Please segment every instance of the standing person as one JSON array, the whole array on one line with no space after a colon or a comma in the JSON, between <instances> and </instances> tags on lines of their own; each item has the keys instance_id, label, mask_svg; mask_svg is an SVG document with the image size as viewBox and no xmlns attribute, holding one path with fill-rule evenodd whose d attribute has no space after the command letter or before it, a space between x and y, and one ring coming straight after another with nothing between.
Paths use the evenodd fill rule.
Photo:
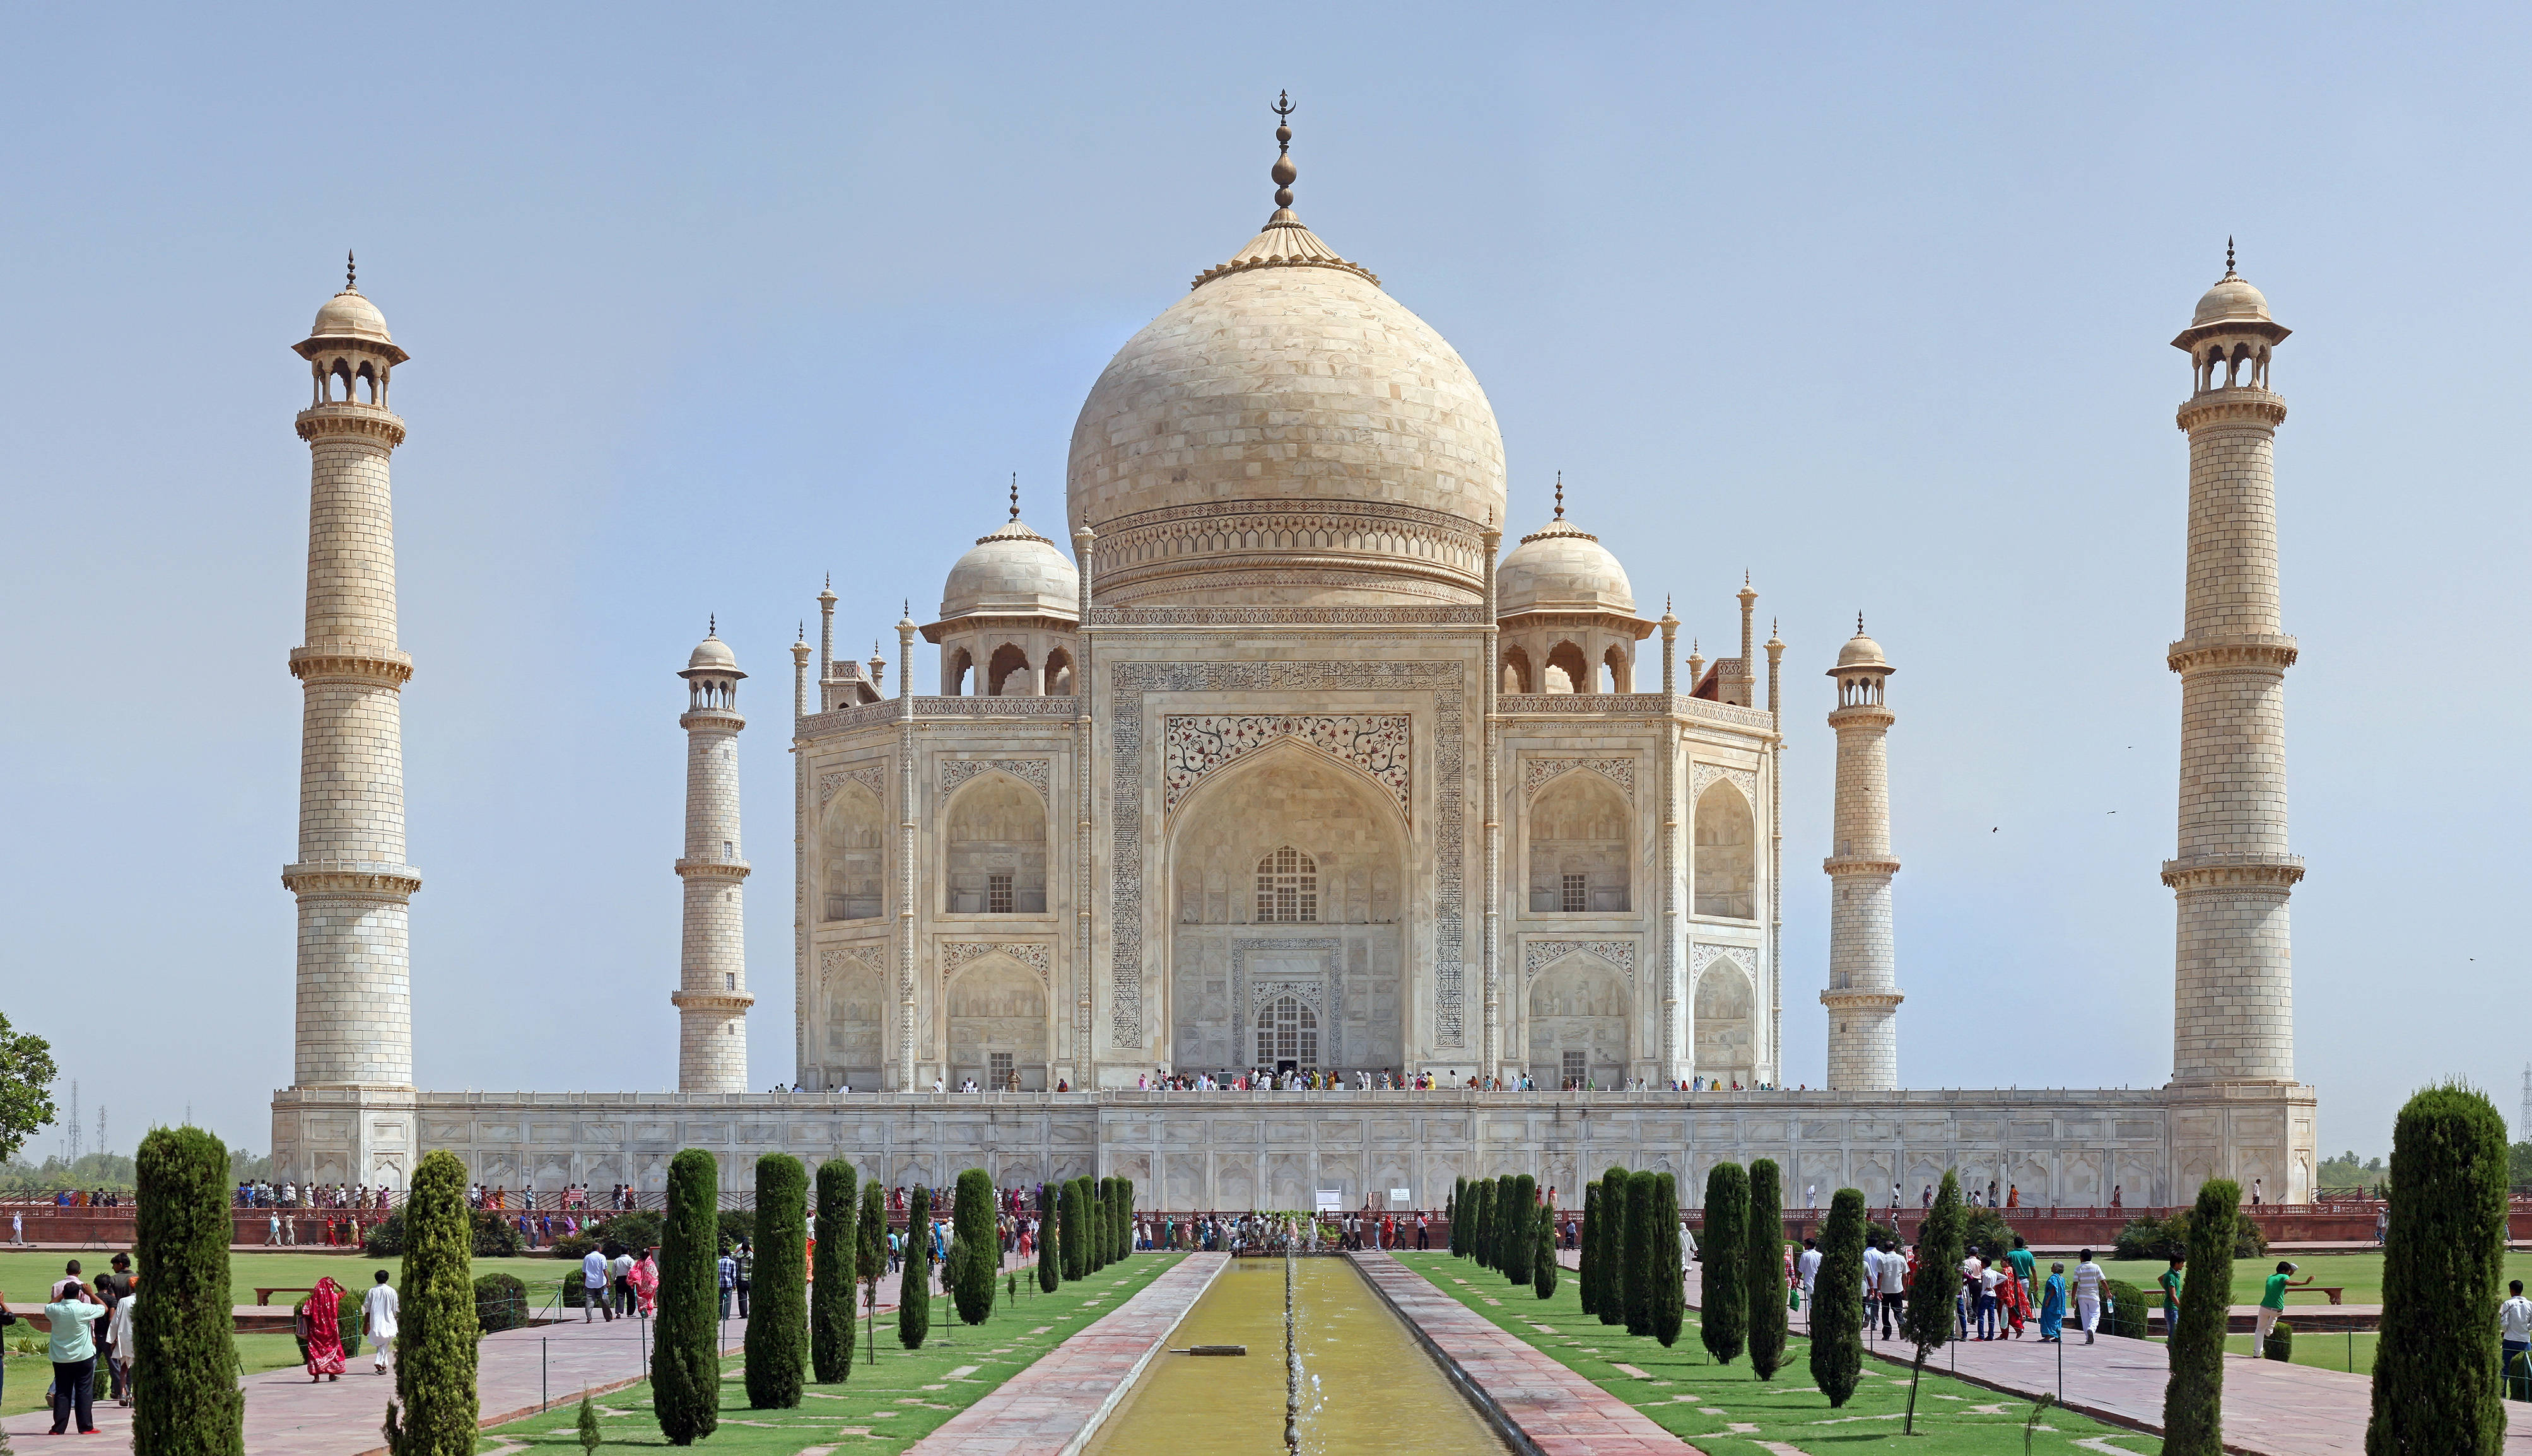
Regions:
<instances>
[{"instance_id":1,"label":"standing person","mask_svg":"<svg viewBox=\"0 0 2532 1456\"><path fill-rule=\"evenodd\" d=\"M592 1247L584 1257L582 1263L584 1286L584 1322L591 1322L595 1316L593 1311L603 1311L605 1319L611 1323L613 1313L608 1296L607 1259L598 1248Z\"/></svg>"},{"instance_id":2,"label":"standing person","mask_svg":"<svg viewBox=\"0 0 2532 1456\"><path fill-rule=\"evenodd\" d=\"M1901 1254L1894 1241L1884 1241L1879 1289L1882 1312L1882 1338L1895 1339L1904 1310L1909 1272L1909 1262Z\"/></svg>"},{"instance_id":3,"label":"standing person","mask_svg":"<svg viewBox=\"0 0 2532 1456\"><path fill-rule=\"evenodd\" d=\"M719 1297L719 1317L725 1320L730 1316L736 1281L737 1262L725 1246L717 1262Z\"/></svg>"},{"instance_id":4,"label":"standing person","mask_svg":"<svg viewBox=\"0 0 2532 1456\"><path fill-rule=\"evenodd\" d=\"M2056 1342L2060 1340L2066 1298L2063 1261L2052 1261L2051 1272L2047 1279L2040 1313L2040 1339L2043 1342Z\"/></svg>"},{"instance_id":5,"label":"standing person","mask_svg":"<svg viewBox=\"0 0 2532 1456\"><path fill-rule=\"evenodd\" d=\"M2023 1301L2026 1307L2035 1304L2037 1296L2035 1275L2036 1263L2024 1238L2017 1236L2013 1242L2013 1247L2006 1257L2006 1261L2012 1272L2014 1280L2023 1286Z\"/></svg>"},{"instance_id":6,"label":"standing person","mask_svg":"<svg viewBox=\"0 0 2532 1456\"><path fill-rule=\"evenodd\" d=\"M1814 1314L1815 1286L1816 1276L1822 1258L1815 1238L1805 1238L1803 1242L1803 1252L1797 1260L1796 1269L1809 1327Z\"/></svg>"},{"instance_id":7,"label":"standing person","mask_svg":"<svg viewBox=\"0 0 2532 1456\"><path fill-rule=\"evenodd\" d=\"M2180 1299L2184 1281L2185 1254L2175 1254L2168 1260L2168 1268L2157 1280L2162 1292L2165 1335L2168 1341L2176 1332Z\"/></svg>"},{"instance_id":8,"label":"standing person","mask_svg":"<svg viewBox=\"0 0 2532 1456\"><path fill-rule=\"evenodd\" d=\"M637 1308L636 1298L629 1278L634 1261L632 1254L624 1246L612 1244L607 1268L614 1313L628 1316L635 1315Z\"/></svg>"},{"instance_id":9,"label":"standing person","mask_svg":"<svg viewBox=\"0 0 2532 1456\"><path fill-rule=\"evenodd\" d=\"M2096 1343L2102 1288L2105 1278L2104 1271L2094 1260L2094 1251L2085 1248L2081 1253L2073 1280L2075 1304L2080 1325L2086 1334L2086 1345Z\"/></svg>"},{"instance_id":10,"label":"standing person","mask_svg":"<svg viewBox=\"0 0 2532 1456\"><path fill-rule=\"evenodd\" d=\"M2251 1203L2255 1208L2261 1206L2264 1202L2264 1180L2255 1177L2253 1187Z\"/></svg>"},{"instance_id":11,"label":"standing person","mask_svg":"<svg viewBox=\"0 0 2532 1456\"><path fill-rule=\"evenodd\" d=\"M388 1271L382 1268L374 1271L373 1287L365 1294L363 1301L363 1331L374 1349L374 1373L384 1375L388 1371L391 1344L398 1332L400 1302L397 1291L390 1285Z\"/></svg>"},{"instance_id":12,"label":"standing person","mask_svg":"<svg viewBox=\"0 0 2532 1456\"><path fill-rule=\"evenodd\" d=\"M1416 1249L1420 1252L1429 1250L1429 1213L1418 1211L1416 1223Z\"/></svg>"},{"instance_id":13,"label":"standing person","mask_svg":"<svg viewBox=\"0 0 2532 1456\"><path fill-rule=\"evenodd\" d=\"M54 1367L52 1435L65 1433L75 1414L81 1433L95 1433L92 1408L95 1350L91 1322L105 1313L104 1307L82 1298L86 1288L76 1279L65 1281L45 1309L50 1333L49 1354Z\"/></svg>"},{"instance_id":14,"label":"standing person","mask_svg":"<svg viewBox=\"0 0 2532 1456\"><path fill-rule=\"evenodd\" d=\"M282 1241L281 1219L277 1212L269 1215L266 1247L279 1247Z\"/></svg>"},{"instance_id":15,"label":"standing person","mask_svg":"<svg viewBox=\"0 0 2532 1456\"><path fill-rule=\"evenodd\" d=\"M23 1212L13 1211L11 1216L12 1228L12 1245L25 1247Z\"/></svg>"},{"instance_id":16,"label":"standing person","mask_svg":"<svg viewBox=\"0 0 2532 1456\"><path fill-rule=\"evenodd\" d=\"M324 1276L300 1308L298 1316L298 1332L307 1350L307 1366L314 1383L329 1378L338 1381L346 1364L340 1329L343 1289L329 1276Z\"/></svg>"},{"instance_id":17,"label":"standing person","mask_svg":"<svg viewBox=\"0 0 2532 1456\"><path fill-rule=\"evenodd\" d=\"M118 1404L127 1404L115 1340L112 1336L113 1315L132 1287L130 1255L117 1252L110 1260L110 1272L94 1281L95 1300L106 1307L109 1315L95 1323L92 1334L104 1352L109 1377L109 1396Z\"/></svg>"},{"instance_id":18,"label":"standing person","mask_svg":"<svg viewBox=\"0 0 2532 1456\"><path fill-rule=\"evenodd\" d=\"M2293 1262L2280 1260L2265 1282L2264 1296L2257 1314L2256 1337L2250 1354L2253 1359L2262 1358L2272 1327L2282 1315L2284 1294L2291 1275L2297 1267Z\"/></svg>"},{"instance_id":19,"label":"standing person","mask_svg":"<svg viewBox=\"0 0 2532 1456\"><path fill-rule=\"evenodd\" d=\"M1887 1258L1876 1241L1868 1241L1863 1253L1864 1290L1864 1326L1868 1338L1874 1332L1876 1313L1881 1303L1881 1273L1883 1261Z\"/></svg>"},{"instance_id":20,"label":"standing person","mask_svg":"<svg viewBox=\"0 0 2532 1456\"><path fill-rule=\"evenodd\" d=\"M2499 1313L2502 1358L2501 1371L2507 1398L2517 1398L2532 1386L2532 1369L2518 1369L2517 1359L2532 1352L2532 1301L2525 1298L2523 1280L2509 1280L2509 1297L2501 1307Z\"/></svg>"},{"instance_id":21,"label":"standing person","mask_svg":"<svg viewBox=\"0 0 2532 1456\"><path fill-rule=\"evenodd\" d=\"M628 1271L627 1282L635 1293L637 1316L648 1319L655 1313L658 1282L657 1248L646 1250Z\"/></svg>"},{"instance_id":22,"label":"standing person","mask_svg":"<svg viewBox=\"0 0 2532 1456\"><path fill-rule=\"evenodd\" d=\"M753 1257L752 1245L749 1240L741 1239L735 1258L734 1284L739 1317L746 1318L749 1315L752 1286Z\"/></svg>"},{"instance_id":23,"label":"standing person","mask_svg":"<svg viewBox=\"0 0 2532 1456\"><path fill-rule=\"evenodd\" d=\"M130 1407L134 1400L133 1375L136 1347L133 1337L133 1323L136 1314L138 1290L137 1277L127 1275L124 1279L124 1291L116 1303L108 1324L111 1375L117 1405Z\"/></svg>"}]
</instances>

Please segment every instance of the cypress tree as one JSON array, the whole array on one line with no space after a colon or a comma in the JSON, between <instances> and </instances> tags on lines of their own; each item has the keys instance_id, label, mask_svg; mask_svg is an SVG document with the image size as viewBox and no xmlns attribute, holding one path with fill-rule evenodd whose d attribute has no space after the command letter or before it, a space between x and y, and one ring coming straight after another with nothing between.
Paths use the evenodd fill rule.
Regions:
<instances>
[{"instance_id":1,"label":"cypress tree","mask_svg":"<svg viewBox=\"0 0 2532 1456\"><path fill-rule=\"evenodd\" d=\"M1040 1292L1052 1293L1061 1285L1062 1277L1057 1251L1059 1244L1053 1194L1047 1185L1040 1184L1036 1196L1038 1230L1037 1265L1036 1276Z\"/></svg>"},{"instance_id":2,"label":"cypress tree","mask_svg":"<svg viewBox=\"0 0 2532 1456\"><path fill-rule=\"evenodd\" d=\"M885 1191L875 1175L863 1188L855 1247L856 1272L864 1289L865 1308L868 1312L868 1352L870 1360L876 1361L876 1331L875 1316L877 1285L886 1268L886 1243L888 1224Z\"/></svg>"},{"instance_id":3,"label":"cypress tree","mask_svg":"<svg viewBox=\"0 0 2532 1456\"><path fill-rule=\"evenodd\" d=\"M1098 1196L1095 1180L1087 1174L1076 1180L1081 1203L1084 1233L1085 1273L1092 1273L1104 1268L1107 1262L1107 1243L1104 1206Z\"/></svg>"},{"instance_id":4,"label":"cypress tree","mask_svg":"<svg viewBox=\"0 0 2532 1456\"><path fill-rule=\"evenodd\" d=\"M1493 1186L1491 1180L1479 1179L1471 1183L1464 1208L1469 1223L1469 1258L1482 1268L1488 1264L1487 1242L1490 1230L1490 1194Z\"/></svg>"},{"instance_id":5,"label":"cypress tree","mask_svg":"<svg viewBox=\"0 0 2532 1456\"><path fill-rule=\"evenodd\" d=\"M1513 1179L1504 1245L1503 1274L1515 1284L1529 1283L1532 1277L1530 1258L1535 1241L1534 1223L1539 1215L1535 1182L1531 1175L1524 1174Z\"/></svg>"},{"instance_id":6,"label":"cypress tree","mask_svg":"<svg viewBox=\"0 0 2532 1456\"><path fill-rule=\"evenodd\" d=\"M657 1320L651 1363L655 1418L671 1445L686 1446L712 1434L717 1429L719 1390L717 1331L719 1228L717 1160L706 1149L686 1148L671 1159L662 1223Z\"/></svg>"},{"instance_id":7,"label":"cypress tree","mask_svg":"<svg viewBox=\"0 0 2532 1456\"><path fill-rule=\"evenodd\" d=\"M1501 1174L1496 1180L1489 1205L1491 1223L1489 1266L1498 1272L1508 1272L1513 1261L1520 1214L1516 1200L1517 1180L1513 1174Z\"/></svg>"},{"instance_id":8,"label":"cypress tree","mask_svg":"<svg viewBox=\"0 0 2532 1456\"><path fill-rule=\"evenodd\" d=\"M1531 1252L1532 1289L1540 1300L1552 1299L1556 1292L1560 1267L1557 1260L1554 1239L1554 1219L1548 1210L1542 1209L1532 1222L1535 1236Z\"/></svg>"},{"instance_id":9,"label":"cypress tree","mask_svg":"<svg viewBox=\"0 0 2532 1456\"><path fill-rule=\"evenodd\" d=\"M1706 1183L1701 1263L1701 1340L1719 1363L1729 1363L1745 1349L1750 1316L1747 1244L1749 1240L1750 1191L1747 1171L1738 1163L1722 1162L1711 1168Z\"/></svg>"},{"instance_id":10,"label":"cypress tree","mask_svg":"<svg viewBox=\"0 0 2532 1456\"><path fill-rule=\"evenodd\" d=\"M576 1424L576 1436L588 1456L594 1456L595 1450L603 1441L604 1436L592 1397L585 1393L578 1412Z\"/></svg>"},{"instance_id":11,"label":"cypress tree","mask_svg":"<svg viewBox=\"0 0 2532 1456\"><path fill-rule=\"evenodd\" d=\"M817 1214L811 1312L811 1360L815 1377L819 1383L834 1383L848 1379L855 1341L852 1325L854 1288L858 1272L857 1177L848 1159L833 1158L821 1164L816 1175Z\"/></svg>"},{"instance_id":12,"label":"cypress tree","mask_svg":"<svg viewBox=\"0 0 2532 1456\"><path fill-rule=\"evenodd\" d=\"M2220 1397L2223 1380L2222 1363L2227 1321L2239 1186L2231 1180L2212 1180L2201 1187L2191 1220L2187 1266L2175 1327L2168 1333L2168 1374L2164 1403L2164 1450L2168 1456L2222 1456Z\"/></svg>"},{"instance_id":13,"label":"cypress tree","mask_svg":"<svg viewBox=\"0 0 2532 1456\"><path fill-rule=\"evenodd\" d=\"M1820 1239L1821 1261L1815 1273L1813 1299L1808 1316L1811 1332L1810 1373L1834 1410L1843 1406L1859 1386L1865 1347L1862 1334L1864 1256L1868 1225L1867 1200L1861 1189L1837 1189Z\"/></svg>"},{"instance_id":14,"label":"cypress tree","mask_svg":"<svg viewBox=\"0 0 2532 1456\"><path fill-rule=\"evenodd\" d=\"M1749 1326L1748 1345L1754 1372L1764 1381L1787 1363L1787 1289L1784 1265L1780 1173L1774 1160L1761 1158L1750 1165L1745 1276Z\"/></svg>"},{"instance_id":15,"label":"cypress tree","mask_svg":"<svg viewBox=\"0 0 2532 1456\"><path fill-rule=\"evenodd\" d=\"M466 1200L467 1170L456 1154L443 1148L427 1153L416 1167L405 1211L405 1248L398 1284L400 1315L395 1374L396 1401L388 1406L386 1443L395 1456L472 1456L476 1442L478 1410L477 1346L480 1331L470 1274L471 1225Z\"/></svg>"},{"instance_id":16,"label":"cypress tree","mask_svg":"<svg viewBox=\"0 0 2532 1456\"><path fill-rule=\"evenodd\" d=\"M2384 1258L2383 1314L2365 1448L2369 1456L2429 1452L2494 1456L2502 1447L2506 1424L2489 1332L2496 1323L2506 1236L2508 1151L2503 1121L2482 1092L2455 1083L2421 1091L2405 1104L2395 1120Z\"/></svg>"},{"instance_id":17,"label":"cypress tree","mask_svg":"<svg viewBox=\"0 0 2532 1456\"><path fill-rule=\"evenodd\" d=\"M953 1256L954 1284L952 1291L958 1319L970 1325L983 1323L992 1312L999 1265L999 1241L994 1209L994 1189L990 1176L983 1169L967 1169L958 1176L953 1206L954 1236L965 1252Z\"/></svg>"},{"instance_id":18,"label":"cypress tree","mask_svg":"<svg viewBox=\"0 0 2532 1456\"><path fill-rule=\"evenodd\" d=\"M1446 1201L1446 1221L1448 1225L1449 1251L1455 1257L1465 1258L1467 1253L1461 1211L1465 1206L1468 1180L1463 1176L1456 1179L1454 1189Z\"/></svg>"},{"instance_id":19,"label":"cypress tree","mask_svg":"<svg viewBox=\"0 0 2532 1456\"><path fill-rule=\"evenodd\" d=\"M787 1153L767 1153L757 1160L754 1292L745 1342L745 1383L752 1409L792 1409L801 1405L808 1346L806 1241L807 1173L802 1162Z\"/></svg>"},{"instance_id":20,"label":"cypress tree","mask_svg":"<svg viewBox=\"0 0 2532 1456\"><path fill-rule=\"evenodd\" d=\"M1631 1268L1627 1261L1627 1192L1631 1177L1625 1168L1611 1167L1600 1182L1603 1238L1595 1260L1599 1269L1595 1308L1600 1323L1611 1326L1624 1324Z\"/></svg>"},{"instance_id":21,"label":"cypress tree","mask_svg":"<svg viewBox=\"0 0 2532 1456\"><path fill-rule=\"evenodd\" d=\"M1064 1182L1058 1187L1061 1264L1065 1280L1076 1281L1086 1276L1083 1209L1080 1204L1078 1181Z\"/></svg>"},{"instance_id":22,"label":"cypress tree","mask_svg":"<svg viewBox=\"0 0 2532 1456\"><path fill-rule=\"evenodd\" d=\"M141 1456L243 1456L242 1411L229 1288L229 1155L219 1139L191 1126L149 1131L137 1151L136 1272L147 1296L133 1311L136 1370L148 1372L134 1387L133 1450Z\"/></svg>"},{"instance_id":23,"label":"cypress tree","mask_svg":"<svg viewBox=\"0 0 2532 1456\"><path fill-rule=\"evenodd\" d=\"M1903 1430L1913 1434L1913 1412L1927 1355L1948 1342L1955 1333L1955 1290L1961 1278L1960 1267L1964 1255L1965 1225L1957 1170L1946 1170L1933 1204L1919 1229L1919 1262L1910 1283L1904 1307L1902 1333L1916 1348L1908 1411Z\"/></svg>"},{"instance_id":24,"label":"cypress tree","mask_svg":"<svg viewBox=\"0 0 2532 1456\"><path fill-rule=\"evenodd\" d=\"M1684 1279L1686 1260L1676 1176L1666 1172L1655 1175L1655 1231L1657 1282L1653 1286L1651 1308L1653 1333L1664 1347L1673 1345L1684 1327L1685 1310Z\"/></svg>"},{"instance_id":25,"label":"cypress tree","mask_svg":"<svg viewBox=\"0 0 2532 1456\"><path fill-rule=\"evenodd\" d=\"M1134 1252L1134 1225L1135 1186L1132 1179L1121 1176L1118 1180L1120 1212L1120 1260L1129 1258Z\"/></svg>"},{"instance_id":26,"label":"cypress tree","mask_svg":"<svg viewBox=\"0 0 2532 1456\"><path fill-rule=\"evenodd\" d=\"M1599 1233L1600 1187L1595 1181L1583 1187L1584 1205L1578 1240L1579 1266L1577 1276L1577 1293L1582 1313L1588 1316L1596 1315L1595 1254Z\"/></svg>"},{"instance_id":27,"label":"cypress tree","mask_svg":"<svg viewBox=\"0 0 2532 1456\"><path fill-rule=\"evenodd\" d=\"M909 1218L907 1247L901 1268L898 1314L898 1335L901 1345L908 1350L920 1349L928 1335L930 1319L930 1256L929 1223L931 1214L929 1190L918 1185L909 1195Z\"/></svg>"},{"instance_id":28,"label":"cypress tree","mask_svg":"<svg viewBox=\"0 0 2532 1456\"><path fill-rule=\"evenodd\" d=\"M1659 1256L1654 1211L1657 1190L1655 1174L1638 1170L1628 1175L1625 1191L1625 1291L1622 1314L1625 1328L1630 1335L1647 1336L1653 1334L1653 1297L1658 1284L1656 1269Z\"/></svg>"}]
</instances>

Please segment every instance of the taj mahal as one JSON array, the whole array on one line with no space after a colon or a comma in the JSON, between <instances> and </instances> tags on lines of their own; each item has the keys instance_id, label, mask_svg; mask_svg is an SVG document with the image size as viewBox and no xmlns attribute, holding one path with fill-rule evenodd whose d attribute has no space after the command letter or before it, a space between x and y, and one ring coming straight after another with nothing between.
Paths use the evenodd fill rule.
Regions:
<instances>
[{"instance_id":1,"label":"taj mahal","mask_svg":"<svg viewBox=\"0 0 2532 1456\"><path fill-rule=\"evenodd\" d=\"M948 569L935 611L894 622L895 661L839 654L833 586L791 652L794 1091L750 1092L739 735L746 671L716 626L685 661L684 936L669 997L681 1026L676 1092L433 1092L414 1087L408 912L423 875L405 861L400 696L416 666L398 647L389 462L406 433L389 383L409 358L351 278L297 346L312 387L295 426L313 456L306 639L288 657L305 695L299 853L282 874L298 905L296 1068L272 1103L274 1179L402 1185L421 1150L454 1148L485 1185L660 1185L676 1149L709 1148L742 1189L761 1151L846 1158L887 1183L942 1183L975 1165L1008 1185L1091 1174L1132 1177L1147 1207L1438 1206L1454 1177L1521 1173L1569 1189L1612 1162L1675 1173L1694 1191L1714 1161L1776 1157L1789 1184L1914 1190L1951 1166L2038 1203L2172 1204L2219 1176L2300 1203L2313 1186L2316 1098L2293 1069L2283 735L2284 636L2277 591L2271 354L2289 334L2230 263L2172 342L2190 361L2187 592L2179 637L2160 649L2183 686L2177 848L2158 872L2176 895L2175 1032L2168 1085L2131 1091L1909 1091L1903 1076L1888 782L1895 662L1865 630L1795 673L1746 576L1653 610L1582 510L1517 519L1489 397L1450 343L1296 213L1289 113L1279 117L1272 215L1125 343L1090 386L1070 440L1062 529L1043 533L1011 503ZM1780 833L1782 715L1824 708L1837 737L1832 856L1788 889ZM1166 1081L1253 1070L1333 1074L1334 1091L1161 1091ZM1779 931L1788 911L1827 915L1827 965L1784 965ZM1826 1070L1785 1064L1786 1002L1827 1021ZM1677 604L1718 616L1713 658L1682 648ZM913 693L917 652L936 656L938 694Z\"/></svg>"}]
</instances>

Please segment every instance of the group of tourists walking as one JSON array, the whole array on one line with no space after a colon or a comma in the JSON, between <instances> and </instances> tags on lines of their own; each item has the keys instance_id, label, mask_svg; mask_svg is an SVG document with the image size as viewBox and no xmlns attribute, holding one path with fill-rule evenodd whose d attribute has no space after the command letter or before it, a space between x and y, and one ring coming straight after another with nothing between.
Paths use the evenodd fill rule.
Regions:
<instances>
[{"instance_id":1,"label":"group of tourists walking","mask_svg":"<svg viewBox=\"0 0 2532 1456\"><path fill-rule=\"evenodd\" d=\"M2071 1277L2063 1260L2052 1261L2043 1281L2025 1240L2016 1236L2012 1249L1989 1260L1972 1249L1961 1260L1953 1286L1954 1317L1958 1338L1984 1341L2021 1337L2035 1321L2041 1342L2060 1341L2070 1303L2087 1345L2096 1341L2108 1277L2089 1249L2082 1251ZM1902 1246L1894 1237L1868 1241L1863 1258L1863 1322L1867 1333L1892 1340L1904 1329L1904 1311L1917 1275L1922 1245ZM1823 1259L1815 1238L1806 1238L1789 1273L1801 1289L1804 1308L1815 1311L1816 1277Z\"/></svg>"}]
</instances>

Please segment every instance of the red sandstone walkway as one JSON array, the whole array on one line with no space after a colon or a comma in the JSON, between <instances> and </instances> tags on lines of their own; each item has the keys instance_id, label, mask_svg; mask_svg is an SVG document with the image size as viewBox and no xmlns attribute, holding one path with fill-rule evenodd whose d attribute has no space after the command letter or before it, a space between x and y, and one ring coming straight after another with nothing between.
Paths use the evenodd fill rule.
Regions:
<instances>
[{"instance_id":1,"label":"red sandstone walkway","mask_svg":"<svg viewBox=\"0 0 2532 1456\"><path fill-rule=\"evenodd\" d=\"M1631 1406L1471 1310L1385 1253L1367 1252L1350 1256L1421 1341L1466 1382L1474 1385L1499 1417L1518 1429L1534 1451L1553 1456L1695 1456L1696 1450Z\"/></svg>"},{"instance_id":2,"label":"red sandstone walkway","mask_svg":"<svg viewBox=\"0 0 2532 1456\"><path fill-rule=\"evenodd\" d=\"M1189 1309L1229 1261L1226 1255L1191 1253L1117 1309L1076 1333L910 1447L907 1456L1043 1456L1073 1451L1129 1388Z\"/></svg>"}]
</instances>

